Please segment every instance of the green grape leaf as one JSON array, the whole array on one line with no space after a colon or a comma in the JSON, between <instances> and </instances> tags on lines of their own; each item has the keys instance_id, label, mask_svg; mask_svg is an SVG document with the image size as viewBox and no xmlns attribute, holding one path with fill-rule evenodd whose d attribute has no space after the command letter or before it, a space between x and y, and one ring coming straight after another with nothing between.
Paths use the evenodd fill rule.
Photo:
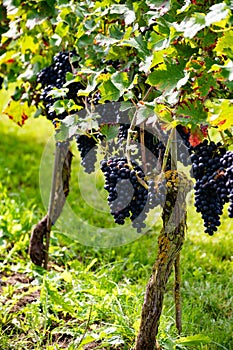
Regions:
<instances>
[{"instance_id":1,"label":"green grape leaf","mask_svg":"<svg viewBox=\"0 0 233 350\"><path fill-rule=\"evenodd\" d=\"M134 38L133 37L127 40L122 40L121 45L123 46L127 46L135 48L137 50L140 57L140 59L141 57L144 61L146 58L150 53L147 47L147 43L144 39L142 35L140 35Z\"/></svg>"},{"instance_id":2,"label":"green grape leaf","mask_svg":"<svg viewBox=\"0 0 233 350\"><path fill-rule=\"evenodd\" d=\"M207 113L206 109L203 108L203 101L198 99L192 100L194 99L190 99L182 102L180 102L180 104L176 109L176 114L178 118L178 119L182 120L183 123L188 124L194 124L192 125L203 123L201 122L206 122L207 118Z\"/></svg>"},{"instance_id":3,"label":"green grape leaf","mask_svg":"<svg viewBox=\"0 0 233 350\"><path fill-rule=\"evenodd\" d=\"M166 64L166 69L155 69L148 77L146 83L156 87L159 90L165 92L165 95L177 87L177 83L178 84L178 88L187 82L188 77L187 75L185 76L184 70L184 66L183 62L178 63L180 64L170 62ZM184 78L183 83L182 82L182 78L183 80Z\"/></svg>"},{"instance_id":4,"label":"green grape leaf","mask_svg":"<svg viewBox=\"0 0 233 350\"><path fill-rule=\"evenodd\" d=\"M121 96L120 91L110 80L108 80L100 84L99 88L101 96L101 102L110 101L118 101L118 100L120 97Z\"/></svg>"},{"instance_id":5,"label":"green grape leaf","mask_svg":"<svg viewBox=\"0 0 233 350\"><path fill-rule=\"evenodd\" d=\"M229 9L225 3L219 3L221 4L216 4L210 7L210 11L205 15L204 13L196 12L190 17L185 18L181 23L174 22L173 25L177 32L182 32L184 36L184 37L192 39L201 30L206 27L208 27L213 24L217 24L228 17L229 13Z\"/></svg>"},{"instance_id":6,"label":"green grape leaf","mask_svg":"<svg viewBox=\"0 0 233 350\"><path fill-rule=\"evenodd\" d=\"M205 15L200 13L196 13L192 16L194 17L184 19L180 24L174 22L173 25L177 32L182 32L184 36L184 37L192 39L199 31L205 27Z\"/></svg>"},{"instance_id":7,"label":"green grape leaf","mask_svg":"<svg viewBox=\"0 0 233 350\"><path fill-rule=\"evenodd\" d=\"M231 60L229 60L227 64L223 66L222 65L218 65L216 64L211 67L211 71L218 72L223 78L228 80L229 82L233 81L233 61ZM212 78L213 80L213 75Z\"/></svg>"},{"instance_id":8,"label":"green grape leaf","mask_svg":"<svg viewBox=\"0 0 233 350\"><path fill-rule=\"evenodd\" d=\"M214 77L212 73L208 73L204 72L205 73L196 76L196 78L193 83L193 89L200 94L201 97L206 97L210 91L217 87L216 79Z\"/></svg>"},{"instance_id":9,"label":"green grape leaf","mask_svg":"<svg viewBox=\"0 0 233 350\"><path fill-rule=\"evenodd\" d=\"M138 125L144 122L150 117L154 116L155 113L154 112L151 108L148 108L148 107L144 105L145 106L140 106L137 111L136 116L136 125Z\"/></svg>"},{"instance_id":10,"label":"green grape leaf","mask_svg":"<svg viewBox=\"0 0 233 350\"><path fill-rule=\"evenodd\" d=\"M54 112L55 111L57 115L61 114L66 111L66 107L69 100L59 100L55 102L51 108Z\"/></svg>"},{"instance_id":11,"label":"green grape leaf","mask_svg":"<svg viewBox=\"0 0 233 350\"><path fill-rule=\"evenodd\" d=\"M128 76L126 72L117 72L113 74L111 78L111 81L116 87L120 92L121 96L122 95L126 89L127 90L130 84Z\"/></svg>"},{"instance_id":12,"label":"green grape leaf","mask_svg":"<svg viewBox=\"0 0 233 350\"><path fill-rule=\"evenodd\" d=\"M47 94L53 97L54 98L62 98L66 96L68 91L68 88L64 88L56 89L58 88L54 88Z\"/></svg>"},{"instance_id":13,"label":"green grape leaf","mask_svg":"<svg viewBox=\"0 0 233 350\"><path fill-rule=\"evenodd\" d=\"M117 125L113 125L105 124L100 128L101 133L105 136L107 141L109 141L113 139L117 136L119 131L119 127Z\"/></svg>"},{"instance_id":14,"label":"green grape leaf","mask_svg":"<svg viewBox=\"0 0 233 350\"><path fill-rule=\"evenodd\" d=\"M206 26L209 26L214 23L218 23L225 19L228 15L229 13L229 9L226 4L227 3L222 2L222 3L212 5L210 8L210 12L208 12L205 18L205 22Z\"/></svg>"}]
</instances>

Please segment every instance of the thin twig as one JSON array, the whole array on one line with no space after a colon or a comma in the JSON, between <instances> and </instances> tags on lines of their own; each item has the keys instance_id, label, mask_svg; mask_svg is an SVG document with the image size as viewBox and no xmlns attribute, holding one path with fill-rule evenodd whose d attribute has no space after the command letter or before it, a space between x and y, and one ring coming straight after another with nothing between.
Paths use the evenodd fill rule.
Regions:
<instances>
[{"instance_id":1,"label":"thin twig","mask_svg":"<svg viewBox=\"0 0 233 350\"><path fill-rule=\"evenodd\" d=\"M153 88L151 85L150 87L147 91L145 95L142 100L143 102L146 101L146 100L150 93Z\"/></svg>"},{"instance_id":2,"label":"thin twig","mask_svg":"<svg viewBox=\"0 0 233 350\"><path fill-rule=\"evenodd\" d=\"M223 132L221 131L219 131L221 137L223 141L223 144L226 145L227 145L227 142Z\"/></svg>"},{"instance_id":3,"label":"thin twig","mask_svg":"<svg viewBox=\"0 0 233 350\"><path fill-rule=\"evenodd\" d=\"M174 134L174 129L175 131L174 127L171 131L171 132L168 139L164 155L162 167L162 172L165 172L166 170L167 161L169 156L169 151L170 153L171 145L173 140Z\"/></svg>"},{"instance_id":4,"label":"thin twig","mask_svg":"<svg viewBox=\"0 0 233 350\"><path fill-rule=\"evenodd\" d=\"M145 173L147 173L147 165L146 154L145 141L145 137L144 124L143 122L140 126L140 143L142 158L142 164L144 172Z\"/></svg>"},{"instance_id":5,"label":"thin twig","mask_svg":"<svg viewBox=\"0 0 233 350\"><path fill-rule=\"evenodd\" d=\"M137 108L133 116L133 118L131 122L130 127L128 130L128 133L126 143L126 153L127 163L131 166L132 166L131 161L130 147L131 135L134 131L134 129L136 125L136 122L138 110Z\"/></svg>"}]
</instances>

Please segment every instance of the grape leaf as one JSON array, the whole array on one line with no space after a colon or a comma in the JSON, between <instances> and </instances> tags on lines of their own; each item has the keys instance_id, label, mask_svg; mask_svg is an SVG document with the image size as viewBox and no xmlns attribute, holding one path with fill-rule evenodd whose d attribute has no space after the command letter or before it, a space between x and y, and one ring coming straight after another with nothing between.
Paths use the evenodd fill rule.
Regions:
<instances>
[{"instance_id":1,"label":"grape leaf","mask_svg":"<svg viewBox=\"0 0 233 350\"><path fill-rule=\"evenodd\" d=\"M179 106L177 107L176 112L177 115L180 120L182 120L184 124L188 124L190 123L194 125L199 124L206 121L207 117L207 112L203 107L203 101L198 99L192 100L194 99L189 99L189 100L181 102Z\"/></svg>"},{"instance_id":2,"label":"grape leaf","mask_svg":"<svg viewBox=\"0 0 233 350\"><path fill-rule=\"evenodd\" d=\"M229 10L226 4L224 3L218 3L220 4L216 4L210 7L210 12L206 14L205 21L206 26L210 26L211 24L220 22L221 21L227 17L229 13Z\"/></svg>"},{"instance_id":3,"label":"grape leaf","mask_svg":"<svg viewBox=\"0 0 233 350\"><path fill-rule=\"evenodd\" d=\"M209 107L208 121L209 121L212 126L217 126L220 131L223 131L233 126L233 100L223 99L215 103L209 103L208 107Z\"/></svg>"},{"instance_id":4,"label":"grape leaf","mask_svg":"<svg viewBox=\"0 0 233 350\"><path fill-rule=\"evenodd\" d=\"M150 117L154 115L154 111L149 108L146 106L142 106L137 110L136 119L136 124L138 125L144 122Z\"/></svg>"},{"instance_id":5,"label":"grape leaf","mask_svg":"<svg viewBox=\"0 0 233 350\"><path fill-rule=\"evenodd\" d=\"M118 134L119 130L118 129L120 128L116 125L114 125L104 124L101 128L100 130L103 135L105 136L107 141L108 141L115 138Z\"/></svg>"},{"instance_id":6,"label":"grape leaf","mask_svg":"<svg viewBox=\"0 0 233 350\"><path fill-rule=\"evenodd\" d=\"M198 32L204 28L209 26L215 23L218 23L223 20L227 17L229 13L229 9L225 3L219 3L221 4L216 4L210 7L210 11L205 15L204 13L196 12L189 19L188 17L184 19L181 23L174 22L173 25L175 29L179 32L183 32L184 37L192 39Z\"/></svg>"},{"instance_id":7,"label":"grape leaf","mask_svg":"<svg viewBox=\"0 0 233 350\"><path fill-rule=\"evenodd\" d=\"M6 115L20 126L23 126L25 122L28 118L34 114L36 109L35 106L29 106L27 102L22 103L24 102L19 103L19 101L10 100L9 104L7 106L3 111L4 115L5 113Z\"/></svg>"},{"instance_id":8,"label":"grape leaf","mask_svg":"<svg viewBox=\"0 0 233 350\"><path fill-rule=\"evenodd\" d=\"M114 84L109 80L108 80L104 82L99 86L99 88L101 96L101 102L104 102L108 100L113 101L118 101L118 100L120 97L120 92Z\"/></svg>"},{"instance_id":9,"label":"grape leaf","mask_svg":"<svg viewBox=\"0 0 233 350\"><path fill-rule=\"evenodd\" d=\"M120 92L121 96L123 94L125 90L129 87L130 84L127 73L125 72L117 72L112 75L111 83L112 82Z\"/></svg>"},{"instance_id":10,"label":"grape leaf","mask_svg":"<svg viewBox=\"0 0 233 350\"><path fill-rule=\"evenodd\" d=\"M150 85L154 86L161 91L164 91L166 95L167 94L172 90L176 88L178 83L181 79L185 78L184 69L184 62L180 62L179 64L171 62L166 63L166 69L157 69L152 72L148 77L146 83L150 84Z\"/></svg>"},{"instance_id":11,"label":"grape leaf","mask_svg":"<svg viewBox=\"0 0 233 350\"><path fill-rule=\"evenodd\" d=\"M233 58L233 30L228 30L230 31L226 31L218 40L216 46L214 50L215 51L219 54L222 54L229 55L229 57Z\"/></svg>"}]
</instances>

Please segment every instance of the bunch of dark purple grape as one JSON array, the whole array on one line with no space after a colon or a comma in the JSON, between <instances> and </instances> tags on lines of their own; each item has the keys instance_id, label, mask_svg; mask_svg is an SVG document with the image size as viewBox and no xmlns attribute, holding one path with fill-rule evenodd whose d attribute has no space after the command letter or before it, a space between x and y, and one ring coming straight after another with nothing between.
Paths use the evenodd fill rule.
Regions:
<instances>
[{"instance_id":1,"label":"bunch of dark purple grape","mask_svg":"<svg viewBox=\"0 0 233 350\"><path fill-rule=\"evenodd\" d=\"M166 183L160 185L160 187L156 187L154 181L149 181L149 186L146 181L144 172L138 164L133 160L129 166L126 158L113 157L108 160L101 161L101 169L105 177L105 184L104 189L108 191L108 203L116 224L124 225L126 218L130 218L133 227L136 228L139 234L146 226L145 221L148 211L164 201L166 193Z\"/></svg>"},{"instance_id":2,"label":"bunch of dark purple grape","mask_svg":"<svg viewBox=\"0 0 233 350\"><path fill-rule=\"evenodd\" d=\"M97 156L98 142L103 140L103 135L95 130L91 130L93 131L89 134L86 134L76 135L76 141L78 149L80 153L81 159L81 164L84 168L85 172L89 174L95 171L95 165L97 158Z\"/></svg>"},{"instance_id":3,"label":"bunch of dark purple grape","mask_svg":"<svg viewBox=\"0 0 233 350\"><path fill-rule=\"evenodd\" d=\"M203 142L194 148L194 152L191 156L193 177L195 178L196 182L194 187L195 193L195 204L197 212L200 212L204 221L205 232L211 235L216 231L218 226L220 226L220 217L222 214L224 205L228 200L227 179L225 175L225 168L223 167L221 159L226 154L226 150L221 143L208 142L206 139Z\"/></svg>"},{"instance_id":4,"label":"bunch of dark purple grape","mask_svg":"<svg viewBox=\"0 0 233 350\"><path fill-rule=\"evenodd\" d=\"M40 83L42 87L42 91L40 96L40 100L42 101L45 108L46 114L48 119L52 120L56 118L60 119L64 119L67 115L66 110L58 115L56 113L52 108L53 105L58 98L55 99L52 95L53 88L62 88L66 82L66 74L73 71L74 69L78 68L78 61L71 62L76 55L75 51L70 52L61 52L56 55L53 59L53 63L49 66L43 69L38 73L37 78L37 83ZM77 94L79 90L85 87L79 82L73 82L68 85L68 90L66 98L74 100L80 104L82 103L81 99L77 100Z\"/></svg>"}]
</instances>

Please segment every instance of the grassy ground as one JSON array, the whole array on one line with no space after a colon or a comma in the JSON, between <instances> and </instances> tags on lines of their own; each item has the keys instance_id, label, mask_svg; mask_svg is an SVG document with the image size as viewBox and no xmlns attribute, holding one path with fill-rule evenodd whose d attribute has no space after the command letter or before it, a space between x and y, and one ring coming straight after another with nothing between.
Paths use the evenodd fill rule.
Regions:
<instances>
[{"instance_id":1,"label":"grassy ground","mask_svg":"<svg viewBox=\"0 0 233 350\"><path fill-rule=\"evenodd\" d=\"M21 349L45 350L60 349L112 349L125 350L133 347L139 324L141 307L145 290L156 255L157 241L161 223L158 218L152 229L144 236L126 245L113 248L99 248L79 243L71 239L71 233L65 236L59 227L54 230L51 241L50 258L50 267L49 272L32 264L28 256L28 248L31 228L42 218L46 211L41 198L49 184L49 160L47 167L44 150L48 140L52 134L52 126L45 119L31 120L22 130L3 117L0 123L0 268L1 273L0 300L0 350ZM169 282L159 332L159 340L163 349L193 349L212 350L233 348L232 318L233 292L232 262L233 250L232 235L233 225L225 213L219 232L213 237L209 237L204 234L200 216L194 212L192 197L190 195L188 209L188 232L181 256L182 273L183 323L182 339L178 337L174 322L174 306L172 294L172 275ZM105 195L101 188L101 180L81 173L78 160L75 160L72 175L71 191L69 201L73 211L94 229L98 227L115 228L107 211L103 200ZM94 182L99 190L97 202L91 186ZM39 174L43 180L41 189L39 185ZM80 221L77 225L77 231L81 231ZM121 230L121 234L127 234L127 229ZM77 237L83 238L80 232Z\"/></svg>"}]
</instances>

